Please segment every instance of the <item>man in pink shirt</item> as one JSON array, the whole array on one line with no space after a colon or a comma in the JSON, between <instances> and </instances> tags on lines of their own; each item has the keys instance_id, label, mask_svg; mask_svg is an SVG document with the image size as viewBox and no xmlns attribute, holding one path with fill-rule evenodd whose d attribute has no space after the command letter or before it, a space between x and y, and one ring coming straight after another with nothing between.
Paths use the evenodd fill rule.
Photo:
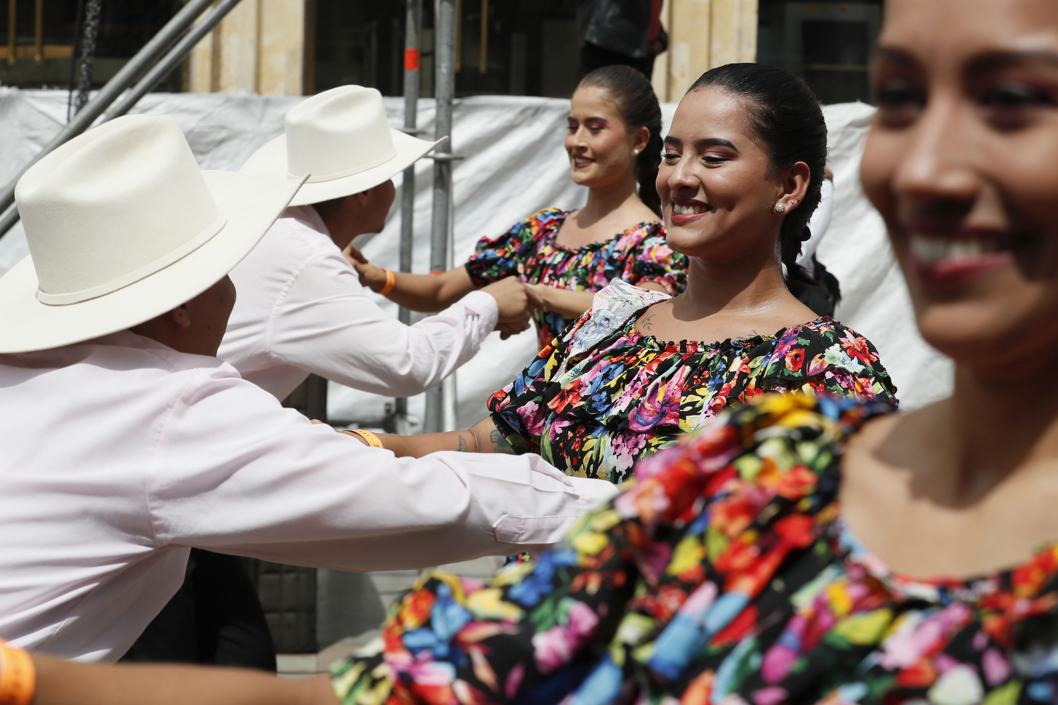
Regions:
<instances>
[{"instance_id":1,"label":"man in pink shirt","mask_svg":"<svg viewBox=\"0 0 1058 705\"><path fill-rule=\"evenodd\" d=\"M402 459L325 425L314 425L215 357L237 294L227 273L254 247L303 181L259 178L224 172L200 172L177 124L164 116L127 116L105 123L50 153L23 175L15 192L31 255L0 279L0 621L0 634L14 645L86 661L113 661L121 656L180 586L191 547L313 567L358 571L419 567L491 554L508 554L556 541L575 517L615 492L609 483L567 477L535 456L476 456L452 452L418 460Z\"/></svg>"},{"instance_id":2,"label":"man in pink shirt","mask_svg":"<svg viewBox=\"0 0 1058 705\"><path fill-rule=\"evenodd\" d=\"M394 199L393 177L429 152L437 143L416 139L388 126L380 92L374 89L346 85L309 98L287 113L285 134L261 147L241 169L242 173L276 178L312 174L288 207L254 250L230 274L240 293L218 355L251 381L282 400L312 373L360 390L390 396L415 396L434 386L475 355L484 339L501 324L505 330L527 328L533 305L524 286L514 276L469 294L440 313L409 327L383 312L341 253L359 234L381 231Z\"/></svg>"}]
</instances>

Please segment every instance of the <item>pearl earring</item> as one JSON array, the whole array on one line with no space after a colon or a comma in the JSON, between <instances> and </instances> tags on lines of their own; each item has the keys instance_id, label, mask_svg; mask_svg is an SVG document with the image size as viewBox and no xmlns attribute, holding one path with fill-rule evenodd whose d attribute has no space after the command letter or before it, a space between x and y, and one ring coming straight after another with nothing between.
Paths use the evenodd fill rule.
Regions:
<instances>
[{"instance_id":1,"label":"pearl earring","mask_svg":"<svg viewBox=\"0 0 1058 705\"><path fill-rule=\"evenodd\" d=\"M636 148L634 149L633 150L633 155L637 155L640 153L640 149Z\"/></svg>"},{"instance_id":2,"label":"pearl earring","mask_svg":"<svg viewBox=\"0 0 1058 705\"><path fill-rule=\"evenodd\" d=\"M781 214L785 212L787 206L782 202L778 202L774 208L775 212Z\"/></svg>"}]
</instances>

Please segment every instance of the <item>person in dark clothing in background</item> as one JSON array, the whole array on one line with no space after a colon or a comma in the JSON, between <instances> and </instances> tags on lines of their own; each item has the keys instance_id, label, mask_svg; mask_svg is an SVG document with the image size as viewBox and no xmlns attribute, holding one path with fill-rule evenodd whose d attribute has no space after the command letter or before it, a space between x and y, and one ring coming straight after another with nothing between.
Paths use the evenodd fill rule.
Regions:
<instances>
[{"instance_id":1,"label":"person in dark clothing in background","mask_svg":"<svg viewBox=\"0 0 1058 705\"><path fill-rule=\"evenodd\" d=\"M668 37L660 21L662 0L578 0L577 19L582 42L581 51L581 67L584 74L604 66L618 64L631 66L651 79L655 57L667 49Z\"/></svg>"}]
</instances>

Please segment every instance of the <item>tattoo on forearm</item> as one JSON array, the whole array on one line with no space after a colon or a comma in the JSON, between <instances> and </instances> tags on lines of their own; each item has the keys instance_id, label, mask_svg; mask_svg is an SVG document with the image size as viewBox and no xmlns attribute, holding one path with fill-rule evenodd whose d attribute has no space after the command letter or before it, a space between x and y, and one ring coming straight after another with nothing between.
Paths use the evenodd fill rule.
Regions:
<instances>
[{"instance_id":1,"label":"tattoo on forearm","mask_svg":"<svg viewBox=\"0 0 1058 705\"><path fill-rule=\"evenodd\" d=\"M514 454L514 450L498 430L492 430L490 433L490 440L494 446L494 453Z\"/></svg>"},{"instance_id":2,"label":"tattoo on forearm","mask_svg":"<svg viewBox=\"0 0 1058 705\"><path fill-rule=\"evenodd\" d=\"M458 445L457 452L469 452L468 445L462 434L458 434Z\"/></svg>"}]
</instances>

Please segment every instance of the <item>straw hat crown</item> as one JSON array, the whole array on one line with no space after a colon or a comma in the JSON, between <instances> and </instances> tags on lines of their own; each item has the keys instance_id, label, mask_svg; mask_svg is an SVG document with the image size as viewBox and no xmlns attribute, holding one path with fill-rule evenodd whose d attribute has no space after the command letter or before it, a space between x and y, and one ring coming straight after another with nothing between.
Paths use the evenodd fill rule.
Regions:
<instances>
[{"instance_id":1,"label":"straw hat crown","mask_svg":"<svg viewBox=\"0 0 1058 705\"><path fill-rule=\"evenodd\" d=\"M285 118L288 168L292 177L310 174L309 183L326 181L362 172L386 162L397 155L387 122L382 97L378 90L356 86L349 86L340 90L328 91L308 99L291 110Z\"/></svg>"},{"instance_id":2,"label":"straw hat crown","mask_svg":"<svg viewBox=\"0 0 1058 705\"><path fill-rule=\"evenodd\" d=\"M115 291L171 264L216 234L225 223L178 125L172 119L131 115L126 121L106 123L86 134L82 140L65 144L38 162L17 184L16 199L27 233L34 235L27 240L39 284L38 299L43 303L57 305L77 303Z\"/></svg>"},{"instance_id":3,"label":"straw hat crown","mask_svg":"<svg viewBox=\"0 0 1058 705\"><path fill-rule=\"evenodd\" d=\"M389 127L382 96L376 89L350 85L332 89L306 99L285 116L285 133L260 147L240 169L240 173L275 178L311 176L292 201L291 205L306 205L348 196L380 185L413 164L443 141L421 140Z\"/></svg>"}]
</instances>

